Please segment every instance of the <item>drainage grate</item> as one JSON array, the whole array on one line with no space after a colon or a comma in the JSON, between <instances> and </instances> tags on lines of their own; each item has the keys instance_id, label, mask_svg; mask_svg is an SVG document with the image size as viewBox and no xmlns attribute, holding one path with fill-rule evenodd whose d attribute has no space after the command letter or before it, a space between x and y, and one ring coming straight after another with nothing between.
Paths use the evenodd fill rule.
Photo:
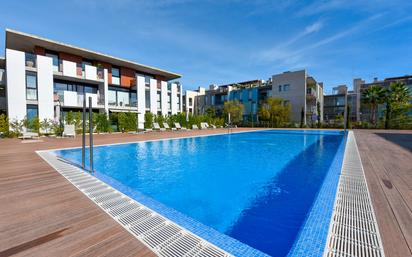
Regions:
<instances>
[{"instance_id":1,"label":"drainage grate","mask_svg":"<svg viewBox=\"0 0 412 257\"><path fill-rule=\"evenodd\" d=\"M363 168L353 132L351 130L348 135L342 169L334 206L334 210L329 230L328 239L324 255L326 257L384 257L384 253L380 237L378 228L365 178Z\"/></svg>"},{"instance_id":2,"label":"drainage grate","mask_svg":"<svg viewBox=\"0 0 412 257\"><path fill-rule=\"evenodd\" d=\"M226 257L233 256L214 245L188 231L171 221L118 191L77 167L60 160L50 151L38 151L37 153L48 163L96 204L138 239L160 256L194 256L217 257Z\"/></svg>"}]
</instances>

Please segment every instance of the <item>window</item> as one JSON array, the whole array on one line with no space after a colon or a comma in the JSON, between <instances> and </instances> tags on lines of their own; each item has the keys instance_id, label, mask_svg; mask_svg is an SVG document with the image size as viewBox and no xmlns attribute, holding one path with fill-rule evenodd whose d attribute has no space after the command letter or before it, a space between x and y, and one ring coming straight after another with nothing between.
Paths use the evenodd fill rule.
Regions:
<instances>
[{"instance_id":1,"label":"window","mask_svg":"<svg viewBox=\"0 0 412 257\"><path fill-rule=\"evenodd\" d=\"M278 91L281 92L282 90L282 85L279 85L278 87Z\"/></svg>"},{"instance_id":2,"label":"window","mask_svg":"<svg viewBox=\"0 0 412 257\"><path fill-rule=\"evenodd\" d=\"M290 89L290 85L289 84L285 84L284 86L283 84L283 91L289 91Z\"/></svg>"},{"instance_id":3,"label":"window","mask_svg":"<svg viewBox=\"0 0 412 257\"><path fill-rule=\"evenodd\" d=\"M253 91L251 90L249 90L248 93L248 99L251 100L252 100L253 95Z\"/></svg>"},{"instance_id":4,"label":"window","mask_svg":"<svg viewBox=\"0 0 412 257\"><path fill-rule=\"evenodd\" d=\"M37 77L35 73L26 73L26 99L29 100L37 100Z\"/></svg>"},{"instance_id":5,"label":"window","mask_svg":"<svg viewBox=\"0 0 412 257\"><path fill-rule=\"evenodd\" d=\"M130 95L130 106L132 106L136 107L137 105L137 93L135 92L131 92Z\"/></svg>"},{"instance_id":6,"label":"window","mask_svg":"<svg viewBox=\"0 0 412 257\"><path fill-rule=\"evenodd\" d=\"M191 98L189 98L189 106L192 106L193 104L193 99Z\"/></svg>"},{"instance_id":7,"label":"window","mask_svg":"<svg viewBox=\"0 0 412 257\"><path fill-rule=\"evenodd\" d=\"M31 121L33 119L37 117L38 117L38 106L36 105L27 105L27 120Z\"/></svg>"},{"instance_id":8,"label":"window","mask_svg":"<svg viewBox=\"0 0 412 257\"><path fill-rule=\"evenodd\" d=\"M53 70L54 71L59 71L59 58L57 54L51 53L46 53L46 56L52 58Z\"/></svg>"},{"instance_id":9,"label":"window","mask_svg":"<svg viewBox=\"0 0 412 257\"><path fill-rule=\"evenodd\" d=\"M128 92L118 91L117 92L117 102L118 100L117 104L120 106L130 106L130 101L129 94Z\"/></svg>"},{"instance_id":10,"label":"window","mask_svg":"<svg viewBox=\"0 0 412 257\"><path fill-rule=\"evenodd\" d=\"M108 90L108 104L113 106L117 105L117 95L115 90Z\"/></svg>"},{"instance_id":11,"label":"window","mask_svg":"<svg viewBox=\"0 0 412 257\"><path fill-rule=\"evenodd\" d=\"M285 100L284 102L283 100L283 105L286 106L287 106L291 103L290 102L289 100Z\"/></svg>"},{"instance_id":12,"label":"window","mask_svg":"<svg viewBox=\"0 0 412 257\"><path fill-rule=\"evenodd\" d=\"M156 97L157 103L157 108L160 109L161 109L161 92L157 92L157 99Z\"/></svg>"},{"instance_id":13,"label":"window","mask_svg":"<svg viewBox=\"0 0 412 257\"><path fill-rule=\"evenodd\" d=\"M120 69L116 67L112 67L111 72L112 70L112 84L120 85Z\"/></svg>"},{"instance_id":14,"label":"window","mask_svg":"<svg viewBox=\"0 0 412 257\"><path fill-rule=\"evenodd\" d=\"M149 90L145 90L145 106L146 108L150 108L150 92Z\"/></svg>"},{"instance_id":15,"label":"window","mask_svg":"<svg viewBox=\"0 0 412 257\"><path fill-rule=\"evenodd\" d=\"M168 93L168 107L170 111L172 106L171 101L171 93Z\"/></svg>"}]
</instances>

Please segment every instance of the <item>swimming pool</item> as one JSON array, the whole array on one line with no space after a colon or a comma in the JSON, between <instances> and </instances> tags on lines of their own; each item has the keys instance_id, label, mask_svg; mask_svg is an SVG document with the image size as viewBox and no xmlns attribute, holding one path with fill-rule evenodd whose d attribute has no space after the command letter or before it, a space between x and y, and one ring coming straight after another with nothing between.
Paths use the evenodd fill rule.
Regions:
<instances>
[{"instance_id":1,"label":"swimming pool","mask_svg":"<svg viewBox=\"0 0 412 257\"><path fill-rule=\"evenodd\" d=\"M339 173L344 146L344 138L340 132L327 131L265 131L187 138L102 146L95 148L94 155L95 176L119 190L232 254L241 256L250 255L263 255L286 256L302 235L302 231L313 208L321 188L325 185L329 173ZM81 163L81 149L56 150L56 154L77 164ZM329 194L329 200L333 203L336 187ZM325 217L330 219L331 210L325 210Z\"/></svg>"}]
</instances>

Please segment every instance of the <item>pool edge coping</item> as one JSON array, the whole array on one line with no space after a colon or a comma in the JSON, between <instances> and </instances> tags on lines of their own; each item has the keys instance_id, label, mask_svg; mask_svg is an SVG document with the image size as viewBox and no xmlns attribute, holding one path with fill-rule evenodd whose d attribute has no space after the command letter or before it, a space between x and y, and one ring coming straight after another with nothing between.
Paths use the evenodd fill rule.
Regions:
<instances>
[{"instance_id":1,"label":"pool edge coping","mask_svg":"<svg viewBox=\"0 0 412 257\"><path fill-rule=\"evenodd\" d=\"M234 256L219 247L177 224L177 223L158 213L147 206L142 204L102 181L86 172L80 168L60 160L57 156L50 153L52 150L35 151L38 155L90 200L133 236L157 255L162 256L162 252L180 254L178 249L182 246L175 243L181 240L185 243L192 244L192 248L183 255L193 253L199 254L203 251L207 251L212 256L230 257ZM156 246L152 245L143 239L143 237L156 236L155 233L169 226L177 232ZM161 224L149 224L152 227L140 234L136 234L131 228L142 224L160 216ZM121 219L129 215L137 213L148 209L149 213L138 220L134 220L129 224L122 223ZM106 190L104 194L109 200L100 202L95 199L102 195L91 197L91 194L95 193L100 190ZM115 216L112 212L132 205L135 204L135 208ZM105 208L104 206L109 205L116 200L123 202L116 205L111 208ZM91 186L82 188L82 184L87 185L91 184ZM179 247L176 250L170 247ZM108 196L113 193L112 197ZM162 235L158 235L160 238Z\"/></svg>"},{"instance_id":2,"label":"pool edge coping","mask_svg":"<svg viewBox=\"0 0 412 257\"><path fill-rule=\"evenodd\" d=\"M339 177L339 182L335 197L332 216L330 217L330 221L327 238L323 254L324 257L341 256L342 252L338 248L337 245L349 247L350 242L356 245L351 249L358 247L364 247L365 255L362 256L376 256L385 257L384 249L378 223L376 217L375 210L372 203L370 191L367 182L355 135L353 131L348 131L345 150L341 170ZM345 227L346 224L341 224L341 222L335 221L335 217L339 215L342 216L348 215L342 212L348 209L347 207L339 208L339 201L343 201L344 195L343 191L350 191L345 188L344 176L353 183L357 179L359 180L360 186L365 192L366 203L368 206L371 217L369 225L376 231L374 232L366 230L359 232L360 228L356 227L356 229L352 227L346 228L346 230L351 232L350 238L340 235L344 229L336 231L335 225ZM364 236L361 240L353 238L364 232L365 232L376 236L375 245L371 245L365 242L366 238ZM359 204L357 207L357 211L359 211ZM357 172L359 174L352 174ZM349 160L352 156L353 158Z\"/></svg>"}]
</instances>

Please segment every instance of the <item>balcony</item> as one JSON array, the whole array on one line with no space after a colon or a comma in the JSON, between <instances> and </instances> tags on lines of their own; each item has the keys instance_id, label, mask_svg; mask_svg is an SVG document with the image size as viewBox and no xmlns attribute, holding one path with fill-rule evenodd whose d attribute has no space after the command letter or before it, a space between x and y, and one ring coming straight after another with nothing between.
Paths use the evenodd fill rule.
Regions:
<instances>
[{"instance_id":1,"label":"balcony","mask_svg":"<svg viewBox=\"0 0 412 257\"><path fill-rule=\"evenodd\" d=\"M35 54L29 53L26 52L25 55L25 66L31 68L36 68L37 62L37 58Z\"/></svg>"},{"instance_id":2,"label":"balcony","mask_svg":"<svg viewBox=\"0 0 412 257\"><path fill-rule=\"evenodd\" d=\"M89 80L98 81L103 81L104 79L104 71L102 68L98 68L94 66L89 65L85 65L84 71L77 63L65 60L62 60L59 66L59 70L63 76L71 77Z\"/></svg>"},{"instance_id":3,"label":"balcony","mask_svg":"<svg viewBox=\"0 0 412 257\"><path fill-rule=\"evenodd\" d=\"M85 95L81 94L76 93L78 92L72 91L63 91L63 94L55 95L55 100L61 102L62 106L71 107L83 107L83 104L84 96L86 96L86 101L87 107L89 104L89 97L93 98L92 99L92 107L95 108L104 108L104 99L103 95L99 94L87 93Z\"/></svg>"}]
</instances>

